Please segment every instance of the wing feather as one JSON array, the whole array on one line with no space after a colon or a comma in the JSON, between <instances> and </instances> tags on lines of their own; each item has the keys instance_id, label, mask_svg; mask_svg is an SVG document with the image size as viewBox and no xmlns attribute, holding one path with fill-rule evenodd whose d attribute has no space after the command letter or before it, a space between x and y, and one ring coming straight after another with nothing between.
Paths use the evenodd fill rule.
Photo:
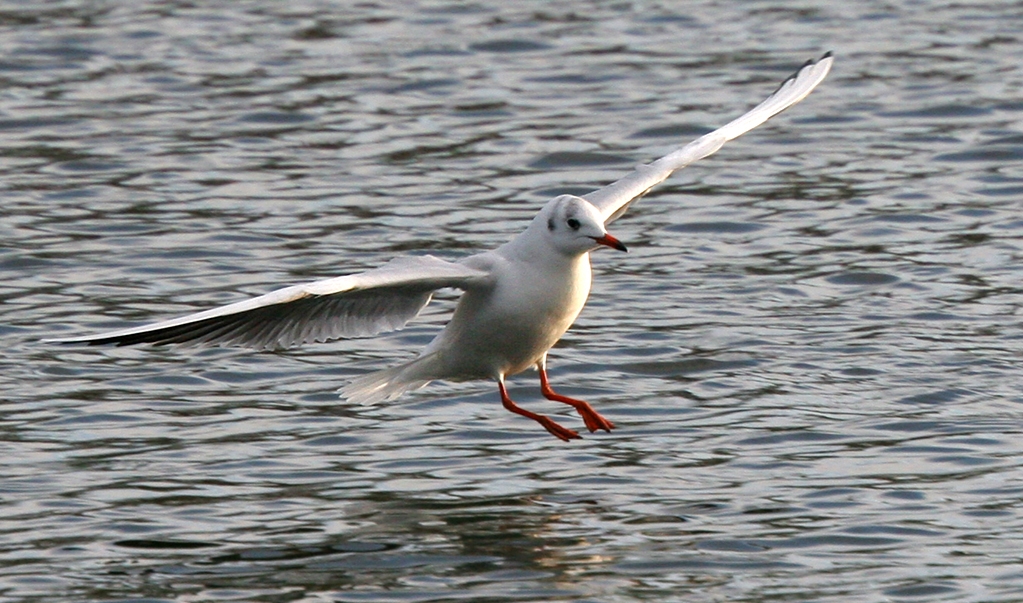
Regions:
<instances>
[{"instance_id":1,"label":"wing feather","mask_svg":"<svg viewBox=\"0 0 1023 603\"><path fill-rule=\"evenodd\" d=\"M364 336L401 328L428 304L435 290L446 287L464 288L481 285L489 281L489 272L428 256L398 258L374 270L282 289L245 301L169 320L132 328L85 336L50 340L57 343L110 344L121 346L141 343L238 345L260 349L277 349L314 341L320 342L341 337Z\"/></svg>"},{"instance_id":2,"label":"wing feather","mask_svg":"<svg viewBox=\"0 0 1023 603\"><path fill-rule=\"evenodd\" d=\"M607 224L621 216L630 205L653 187L666 179L675 171L716 152L727 142L749 131L805 98L828 75L833 60L829 52L816 61L809 61L783 82L771 96L740 117L650 164L638 166L632 173L609 185L583 196L599 210Z\"/></svg>"}]
</instances>

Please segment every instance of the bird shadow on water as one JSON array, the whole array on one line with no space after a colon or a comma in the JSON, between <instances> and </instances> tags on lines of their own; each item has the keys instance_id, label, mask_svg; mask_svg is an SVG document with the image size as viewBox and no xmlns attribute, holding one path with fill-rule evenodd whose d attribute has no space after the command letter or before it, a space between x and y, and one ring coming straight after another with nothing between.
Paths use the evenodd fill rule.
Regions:
<instances>
[{"instance_id":1,"label":"bird shadow on water","mask_svg":"<svg viewBox=\"0 0 1023 603\"><path fill-rule=\"evenodd\" d=\"M394 590L395 600L450 595L450 588L458 587L513 600L526 594L553 597L580 593L576 585L580 571L594 571L605 561L572 551L587 544L584 535L565 530L564 514L595 514L593 501L546 503L542 497L506 496L442 500L403 493L373 493L358 501L337 501L348 529L344 534L328 535L313 529L264 530L259 544L222 543L193 540L135 538L115 541L113 547L132 560L105 569L109 576L145 576L157 596L183 592L243 590L250 587L253 576L259 576L262 587L273 590L308 589L331 592L334 600L390 600L386 592Z\"/></svg>"}]
</instances>

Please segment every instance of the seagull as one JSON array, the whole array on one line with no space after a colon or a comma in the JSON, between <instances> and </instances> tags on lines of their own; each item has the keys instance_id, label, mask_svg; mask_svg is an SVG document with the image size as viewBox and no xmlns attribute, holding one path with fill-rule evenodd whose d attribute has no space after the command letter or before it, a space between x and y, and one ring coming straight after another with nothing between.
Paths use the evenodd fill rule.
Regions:
<instances>
[{"instance_id":1,"label":"seagull","mask_svg":"<svg viewBox=\"0 0 1023 603\"><path fill-rule=\"evenodd\" d=\"M507 393L506 378L531 368L537 369L544 398L573 406L590 432L610 431L616 426L584 401L559 394L551 388L546 369L548 351L572 325L587 300L591 284L590 252L602 246L625 252L625 245L605 229L646 192L678 170L719 150L722 146L804 99L828 75L833 59L828 53L807 63L780 84L776 91L742 116L651 163L641 166L613 183L581 197L563 194L547 202L522 233L495 249L450 262L430 255L401 257L364 272L283 288L248 300L152 324L84 336L47 340L55 343L99 345L166 344L238 345L263 350L276 350L304 343L373 335L402 328L422 311L437 289L454 288L462 291L450 321L413 361L357 377L340 390L341 397L356 404L393 400L434 380L465 381L494 379L505 409L538 422L550 433L565 442L581 437L578 432L516 404Z\"/></svg>"}]
</instances>

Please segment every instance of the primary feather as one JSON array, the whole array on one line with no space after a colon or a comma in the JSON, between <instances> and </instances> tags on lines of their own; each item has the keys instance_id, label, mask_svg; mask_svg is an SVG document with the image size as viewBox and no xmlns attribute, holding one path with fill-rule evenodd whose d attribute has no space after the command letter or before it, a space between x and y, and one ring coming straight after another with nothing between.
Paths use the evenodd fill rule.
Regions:
<instances>
[{"instance_id":1,"label":"primary feather","mask_svg":"<svg viewBox=\"0 0 1023 603\"><path fill-rule=\"evenodd\" d=\"M341 337L366 336L401 328L427 305L436 289L448 287L465 288L476 282L484 282L488 274L459 263L448 262L432 256L399 257L378 268L364 272L285 288L241 302L161 322L88 336L50 340L57 343L113 344L122 346L141 343L162 344L235 344L260 349L278 349L315 341L321 342Z\"/></svg>"}]
</instances>

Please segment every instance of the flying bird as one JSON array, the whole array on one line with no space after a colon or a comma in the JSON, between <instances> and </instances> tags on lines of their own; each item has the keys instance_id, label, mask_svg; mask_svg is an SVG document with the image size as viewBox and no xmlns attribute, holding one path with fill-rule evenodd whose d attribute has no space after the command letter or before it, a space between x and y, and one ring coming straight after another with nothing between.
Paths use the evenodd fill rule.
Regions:
<instances>
[{"instance_id":1,"label":"flying bird","mask_svg":"<svg viewBox=\"0 0 1023 603\"><path fill-rule=\"evenodd\" d=\"M462 291L449 323L413 361L355 378L341 389L341 396L354 403L388 401L437 379L456 381L495 379L504 408L540 423L549 432L565 442L582 436L545 415L522 408L510 398L504 379L534 366L539 372L541 392L548 399L573 406L590 432L611 430L616 426L586 402L556 393L549 383L546 367L548 351L573 323L588 297L591 283L590 252L602 246L625 252L627 247L605 229L646 192L678 170L719 150L725 143L745 133L805 98L828 74L833 60L829 52L816 61L808 61L763 101L742 116L603 188L582 196L560 195L547 202L522 233L495 249L452 262L427 255L396 258L373 270L284 288L251 299L173 319L126 329L49 341L95 345L170 344L237 345L266 350L345 337L367 336L401 328L422 311L438 288L456 288Z\"/></svg>"}]
</instances>

